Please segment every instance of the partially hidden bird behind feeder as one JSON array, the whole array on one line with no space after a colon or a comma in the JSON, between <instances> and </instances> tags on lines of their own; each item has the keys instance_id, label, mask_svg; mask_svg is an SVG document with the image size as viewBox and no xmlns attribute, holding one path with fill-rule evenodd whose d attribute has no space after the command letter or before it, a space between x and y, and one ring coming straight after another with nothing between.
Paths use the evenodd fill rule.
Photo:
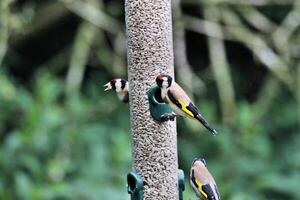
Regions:
<instances>
[{"instance_id":1,"label":"partially hidden bird behind feeder","mask_svg":"<svg viewBox=\"0 0 300 200\"><path fill-rule=\"evenodd\" d=\"M190 183L196 194L201 200L221 200L219 192L215 181L213 177L207 169L205 160L202 158L197 158L193 160L192 166L190 172Z\"/></svg>"},{"instance_id":2,"label":"partially hidden bird behind feeder","mask_svg":"<svg viewBox=\"0 0 300 200\"><path fill-rule=\"evenodd\" d=\"M104 85L105 88L104 91L112 90L115 91L118 97L122 102L127 103L128 103L129 99L129 93L128 95L129 90L129 86L127 81L124 79L118 78L114 78L116 79L113 79L109 82Z\"/></svg>"},{"instance_id":3,"label":"partially hidden bird behind feeder","mask_svg":"<svg viewBox=\"0 0 300 200\"><path fill-rule=\"evenodd\" d=\"M200 113L197 108L190 99L184 90L174 81L173 80L171 76L167 75L160 75L156 77L156 82L157 86L161 89L161 96L164 102L178 115L195 119L198 121L207 129L214 135L216 135L217 131L209 125L209 123L204 119Z\"/></svg>"}]
</instances>

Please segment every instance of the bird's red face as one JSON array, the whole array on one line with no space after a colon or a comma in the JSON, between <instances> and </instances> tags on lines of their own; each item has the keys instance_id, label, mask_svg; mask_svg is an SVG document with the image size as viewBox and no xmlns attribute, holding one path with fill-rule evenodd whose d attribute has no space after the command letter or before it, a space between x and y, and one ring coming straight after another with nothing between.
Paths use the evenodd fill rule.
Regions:
<instances>
[{"instance_id":1,"label":"bird's red face","mask_svg":"<svg viewBox=\"0 0 300 200\"><path fill-rule=\"evenodd\" d=\"M157 80L163 81L163 77L165 77L163 75L159 75L156 77L156 81Z\"/></svg>"},{"instance_id":2,"label":"bird's red face","mask_svg":"<svg viewBox=\"0 0 300 200\"><path fill-rule=\"evenodd\" d=\"M156 77L156 82L158 87L165 89L169 88L171 86L172 82L172 77L168 75L160 75Z\"/></svg>"}]
</instances>

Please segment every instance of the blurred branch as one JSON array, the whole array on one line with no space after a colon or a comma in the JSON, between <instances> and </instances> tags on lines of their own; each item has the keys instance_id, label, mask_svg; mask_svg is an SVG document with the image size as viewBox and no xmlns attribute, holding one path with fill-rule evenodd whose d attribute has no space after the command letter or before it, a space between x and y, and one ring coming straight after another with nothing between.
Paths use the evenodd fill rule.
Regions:
<instances>
[{"instance_id":1,"label":"blurred branch","mask_svg":"<svg viewBox=\"0 0 300 200\"><path fill-rule=\"evenodd\" d=\"M123 32L119 32L116 36L113 43L113 48L112 55L113 53L112 64L112 69L115 75L121 76L125 76L123 75L126 74L127 70L125 61L126 59L126 40L125 36Z\"/></svg>"},{"instance_id":2,"label":"blurred branch","mask_svg":"<svg viewBox=\"0 0 300 200\"><path fill-rule=\"evenodd\" d=\"M173 4L173 14L174 32L173 30L174 38L174 50L175 58L174 56L175 62L176 74L179 80L178 82L182 83L187 90L190 96L192 96L193 91L198 93L198 91L202 91L205 89L205 85L203 81L197 76L194 73L189 63L188 62L186 52L186 40L185 36L184 23L182 17L182 13L180 5L180 0L174 0L172 6Z\"/></svg>"},{"instance_id":3,"label":"blurred branch","mask_svg":"<svg viewBox=\"0 0 300 200\"><path fill-rule=\"evenodd\" d=\"M280 94L281 85L279 80L274 77L275 76L268 75L265 80L262 87L259 92L258 95L256 102L253 104L253 108L255 111L255 121L258 122L259 122L262 117L267 113L271 107L273 103L275 98Z\"/></svg>"},{"instance_id":4,"label":"blurred branch","mask_svg":"<svg viewBox=\"0 0 300 200\"><path fill-rule=\"evenodd\" d=\"M267 44L259 35L251 32L245 26L233 13L228 10L224 9L223 12L223 18L226 24L227 24L226 29L227 31L243 43L249 48L250 48L260 61L280 80L287 85L289 89L293 90L294 85L292 77L289 70L288 66ZM235 29L236 26L244 28Z\"/></svg>"},{"instance_id":5,"label":"blurred branch","mask_svg":"<svg viewBox=\"0 0 300 200\"><path fill-rule=\"evenodd\" d=\"M276 26L276 25L254 7L252 6L245 6L243 7L238 7L237 11L245 18L247 22L248 22L257 29L261 31L262 32L269 33L275 30Z\"/></svg>"},{"instance_id":6,"label":"blurred branch","mask_svg":"<svg viewBox=\"0 0 300 200\"><path fill-rule=\"evenodd\" d=\"M215 38L242 42L244 44L253 51L253 52L262 63L282 81L291 89L293 88L293 81L290 74L288 69L288 65L269 47L259 35L252 33L239 21L238 17L234 15L228 11L224 11L224 19L228 26L221 26L220 24L205 20L199 19L194 17L186 16L184 18L185 24L187 29ZM220 34L219 29L223 29L223 34Z\"/></svg>"},{"instance_id":7,"label":"blurred branch","mask_svg":"<svg viewBox=\"0 0 300 200\"><path fill-rule=\"evenodd\" d=\"M9 6L12 2L12 0L2 0L0 3L0 41L0 67L7 50L9 26L9 22L10 12Z\"/></svg>"},{"instance_id":8,"label":"blurred branch","mask_svg":"<svg viewBox=\"0 0 300 200\"><path fill-rule=\"evenodd\" d=\"M124 32L120 32L112 38L113 42L111 46L110 41L107 40L107 39L105 34L103 30L99 29L97 33L97 38L95 38L95 46L96 48L95 53L97 58L96 63L99 68L99 64L107 70L111 75L119 77L124 77L125 79L124 74L125 76L127 72L126 63L126 40Z\"/></svg>"},{"instance_id":9,"label":"blurred branch","mask_svg":"<svg viewBox=\"0 0 300 200\"><path fill-rule=\"evenodd\" d=\"M289 48L292 59L294 58L296 59L300 59L300 53L299 55L300 49L300 34L297 34L290 38L289 42L288 46L289 44Z\"/></svg>"},{"instance_id":10,"label":"blurred branch","mask_svg":"<svg viewBox=\"0 0 300 200\"><path fill-rule=\"evenodd\" d=\"M184 0L183 3L186 4L202 4L206 5L217 4L222 4L227 3L225 4L242 5L250 5L257 6L276 5L288 5L292 4L298 0Z\"/></svg>"},{"instance_id":11,"label":"blurred branch","mask_svg":"<svg viewBox=\"0 0 300 200\"><path fill-rule=\"evenodd\" d=\"M230 35L225 32L224 31L221 35L220 32L218 30L222 29L221 25L217 23L201 19L191 16L185 15L183 17L183 21L186 29L191 30L189 31L194 31L198 33L203 34L207 36L212 37L219 39L226 40L234 40L234 38Z\"/></svg>"},{"instance_id":12,"label":"blurred branch","mask_svg":"<svg viewBox=\"0 0 300 200\"><path fill-rule=\"evenodd\" d=\"M273 40L277 50L282 54L284 55L289 54L289 47L288 42L290 38L294 31L295 31L299 28L300 22L300 4L298 0L298 3L295 3L294 7L285 18L282 22L273 33L272 36ZM282 48L285 47L287 48Z\"/></svg>"},{"instance_id":13,"label":"blurred branch","mask_svg":"<svg viewBox=\"0 0 300 200\"><path fill-rule=\"evenodd\" d=\"M209 53L211 65L214 74L218 89L222 112L223 117L223 121L228 124L234 124L235 116L235 97L234 90L226 56L225 48L224 44L222 40L211 37L208 38ZM204 11L204 15L206 19L213 21L219 21L220 17L218 7L207 6L203 9ZM222 29L216 29L217 35L222 35Z\"/></svg>"},{"instance_id":14,"label":"blurred branch","mask_svg":"<svg viewBox=\"0 0 300 200\"><path fill-rule=\"evenodd\" d=\"M118 21L108 15L99 9L89 3L85 1L77 0L60 0L65 4L66 8L67 8L76 14L92 24L109 32L115 34L117 34L122 30L121 25Z\"/></svg>"},{"instance_id":15,"label":"blurred branch","mask_svg":"<svg viewBox=\"0 0 300 200\"><path fill-rule=\"evenodd\" d=\"M93 40L97 30L95 26L87 22L82 22L77 33L74 44L73 51L71 57L69 66L69 70L67 74L66 85L66 92L69 93L75 93L79 91L83 78L84 70L86 63L87 63L90 50Z\"/></svg>"}]
</instances>

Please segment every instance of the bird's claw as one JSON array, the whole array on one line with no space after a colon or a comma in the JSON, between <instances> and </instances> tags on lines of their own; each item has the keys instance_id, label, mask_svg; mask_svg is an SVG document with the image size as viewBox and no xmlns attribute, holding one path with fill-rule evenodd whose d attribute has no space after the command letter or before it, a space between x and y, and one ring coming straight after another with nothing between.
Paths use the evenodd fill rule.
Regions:
<instances>
[{"instance_id":1,"label":"bird's claw","mask_svg":"<svg viewBox=\"0 0 300 200\"><path fill-rule=\"evenodd\" d=\"M176 116L176 114L174 113L166 113L162 115L160 116L162 117L160 117L162 121L171 121L169 120L173 121L174 121L174 120Z\"/></svg>"},{"instance_id":2,"label":"bird's claw","mask_svg":"<svg viewBox=\"0 0 300 200\"><path fill-rule=\"evenodd\" d=\"M176 114L174 113L172 113L169 115L169 119L172 121L174 121L176 116Z\"/></svg>"}]
</instances>

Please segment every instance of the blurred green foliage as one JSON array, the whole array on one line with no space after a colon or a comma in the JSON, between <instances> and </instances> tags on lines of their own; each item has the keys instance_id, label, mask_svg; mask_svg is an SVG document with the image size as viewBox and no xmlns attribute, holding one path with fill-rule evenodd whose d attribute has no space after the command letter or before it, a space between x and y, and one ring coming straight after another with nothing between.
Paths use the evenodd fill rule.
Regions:
<instances>
[{"instance_id":1,"label":"blurred green foliage","mask_svg":"<svg viewBox=\"0 0 300 200\"><path fill-rule=\"evenodd\" d=\"M129 124L127 108L114 106L119 104L113 96L99 97L99 84L91 87L89 96L81 96L63 97L63 85L61 81L46 71L39 71L32 82L33 89L30 93L22 86L15 84L13 80L9 80L2 70L0 89L1 93L1 133L2 143L0 151L1 199L97 199L101 198L124 199L125 187L125 175L130 168L131 155L130 150ZM104 102L112 102L110 107L105 106ZM123 123L117 124L118 119L123 119Z\"/></svg>"},{"instance_id":2,"label":"blurred green foliage","mask_svg":"<svg viewBox=\"0 0 300 200\"><path fill-rule=\"evenodd\" d=\"M125 41L123 19L123 4L117 1L67 1L2 0L1 4L0 37L0 199L6 200L19 199L107 199L118 200L129 199L126 188L126 175L131 169L131 147L129 107L119 102L114 93L104 93L101 86L113 77L126 77ZM216 125L220 134L216 137L212 137L196 123L183 119L178 119L178 151L180 168L184 169L186 177L186 189L184 199L196 199L187 180L190 165L194 157L202 156L206 158L209 169L215 177L223 200L245 200L250 199L265 200L300 199L300 192L298 188L300 181L300 165L299 102L297 98L298 86L291 88L273 77L273 71L259 63L249 51L243 41L226 41L226 49L230 53L228 63L233 79L233 85L236 95L234 124L223 123L217 89L208 67L207 48L198 53L199 45L205 46L207 36L186 31L187 52L195 52L187 56L191 63L205 63L205 67L192 66L194 73L205 82L206 92L193 91L195 102L211 124ZM289 13L298 7L280 5L283 9L278 10L278 5L272 6L260 6L256 9L279 25ZM192 5L182 2L183 14L199 16L203 4ZM299 66L297 58L292 55L278 54L285 62L290 58L291 74L299 67L291 67L291 63ZM119 33L106 23L103 23L103 19L120 24L113 24L123 31ZM289 41L293 43L299 39L299 28ZM229 5L234 7L233 12L240 9L242 5ZM262 33L256 29L257 35ZM248 24L250 31L253 26Z\"/></svg>"}]
</instances>

